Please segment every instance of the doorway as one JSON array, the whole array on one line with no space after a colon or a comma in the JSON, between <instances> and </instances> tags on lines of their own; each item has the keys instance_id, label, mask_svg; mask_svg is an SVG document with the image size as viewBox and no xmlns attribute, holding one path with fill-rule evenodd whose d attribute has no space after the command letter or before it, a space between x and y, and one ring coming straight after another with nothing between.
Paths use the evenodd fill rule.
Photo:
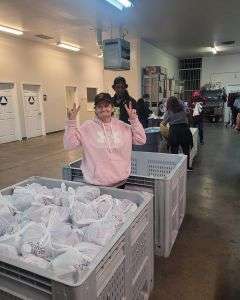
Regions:
<instances>
[{"instance_id":1,"label":"doorway","mask_svg":"<svg viewBox=\"0 0 240 300\"><path fill-rule=\"evenodd\" d=\"M23 102L25 119L26 137L29 138L40 136L46 134L45 129L45 125L43 113L42 96L41 85L29 84L22 84Z\"/></svg>"},{"instance_id":2,"label":"doorway","mask_svg":"<svg viewBox=\"0 0 240 300\"><path fill-rule=\"evenodd\" d=\"M8 82L0 82L0 143L13 142L11 141L21 140L20 123L19 118L19 114L17 101L16 86L14 83Z\"/></svg>"}]
</instances>

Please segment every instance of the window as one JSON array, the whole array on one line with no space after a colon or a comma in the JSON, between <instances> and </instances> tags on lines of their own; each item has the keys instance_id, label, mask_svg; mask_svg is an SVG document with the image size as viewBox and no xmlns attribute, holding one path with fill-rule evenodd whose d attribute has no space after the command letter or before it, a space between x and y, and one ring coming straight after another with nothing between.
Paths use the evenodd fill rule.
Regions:
<instances>
[{"instance_id":1,"label":"window","mask_svg":"<svg viewBox=\"0 0 240 300\"><path fill-rule=\"evenodd\" d=\"M94 103L94 100L97 93L97 88L87 88L87 102L90 103Z\"/></svg>"},{"instance_id":2,"label":"window","mask_svg":"<svg viewBox=\"0 0 240 300\"><path fill-rule=\"evenodd\" d=\"M184 58L186 59L181 59L179 62L179 77L181 81L184 81L184 93L185 99L190 99L193 91L195 90L199 90L200 88L202 62L202 58Z\"/></svg>"}]
</instances>

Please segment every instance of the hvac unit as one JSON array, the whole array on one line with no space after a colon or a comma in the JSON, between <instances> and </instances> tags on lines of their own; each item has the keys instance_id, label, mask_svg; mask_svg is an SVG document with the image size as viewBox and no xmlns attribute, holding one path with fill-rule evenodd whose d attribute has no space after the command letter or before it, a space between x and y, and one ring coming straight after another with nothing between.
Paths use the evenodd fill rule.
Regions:
<instances>
[{"instance_id":1,"label":"hvac unit","mask_svg":"<svg viewBox=\"0 0 240 300\"><path fill-rule=\"evenodd\" d=\"M108 39L103 41L104 53L104 69L119 70L130 70L130 43L127 41L123 39L118 38L116 39Z\"/></svg>"}]
</instances>

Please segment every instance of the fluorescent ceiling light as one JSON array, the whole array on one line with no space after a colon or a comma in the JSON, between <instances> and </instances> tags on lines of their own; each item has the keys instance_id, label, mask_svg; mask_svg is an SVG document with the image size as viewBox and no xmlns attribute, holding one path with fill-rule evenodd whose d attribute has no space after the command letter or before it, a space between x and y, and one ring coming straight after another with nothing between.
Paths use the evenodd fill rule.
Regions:
<instances>
[{"instance_id":1,"label":"fluorescent ceiling light","mask_svg":"<svg viewBox=\"0 0 240 300\"><path fill-rule=\"evenodd\" d=\"M124 8L128 8L132 6L133 5L131 1L129 0L105 0L117 8L121 10Z\"/></svg>"},{"instance_id":2,"label":"fluorescent ceiling light","mask_svg":"<svg viewBox=\"0 0 240 300\"><path fill-rule=\"evenodd\" d=\"M217 51L216 47L212 47L212 50L211 50L214 55L218 54L217 53Z\"/></svg>"},{"instance_id":3,"label":"fluorescent ceiling light","mask_svg":"<svg viewBox=\"0 0 240 300\"><path fill-rule=\"evenodd\" d=\"M22 35L23 33L24 32L16 29L15 29L3 26L0 25L0 31L16 35Z\"/></svg>"},{"instance_id":4,"label":"fluorescent ceiling light","mask_svg":"<svg viewBox=\"0 0 240 300\"><path fill-rule=\"evenodd\" d=\"M80 51L80 47L71 45L70 44L62 43L58 43L57 46L65 49L77 52Z\"/></svg>"}]
</instances>

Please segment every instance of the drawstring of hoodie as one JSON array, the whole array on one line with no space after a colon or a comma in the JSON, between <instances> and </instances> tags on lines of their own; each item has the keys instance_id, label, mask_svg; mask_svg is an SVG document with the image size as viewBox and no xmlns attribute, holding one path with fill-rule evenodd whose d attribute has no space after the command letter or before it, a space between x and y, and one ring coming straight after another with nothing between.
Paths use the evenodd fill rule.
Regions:
<instances>
[{"instance_id":1,"label":"drawstring of hoodie","mask_svg":"<svg viewBox=\"0 0 240 300\"><path fill-rule=\"evenodd\" d=\"M111 153L113 152L113 149L111 145L111 141L110 141L107 133L106 128L103 122L102 122L96 118L95 121L101 125L103 129L105 138L108 151ZM115 138L114 140L112 125L110 121L110 128L112 139L114 146L115 147L116 147L115 142Z\"/></svg>"},{"instance_id":2,"label":"drawstring of hoodie","mask_svg":"<svg viewBox=\"0 0 240 300\"><path fill-rule=\"evenodd\" d=\"M102 126L103 128L106 141L107 147L110 153L112 152L112 149L110 144L111 144L109 141L108 135L107 134L106 129L103 123L102 122Z\"/></svg>"}]
</instances>

